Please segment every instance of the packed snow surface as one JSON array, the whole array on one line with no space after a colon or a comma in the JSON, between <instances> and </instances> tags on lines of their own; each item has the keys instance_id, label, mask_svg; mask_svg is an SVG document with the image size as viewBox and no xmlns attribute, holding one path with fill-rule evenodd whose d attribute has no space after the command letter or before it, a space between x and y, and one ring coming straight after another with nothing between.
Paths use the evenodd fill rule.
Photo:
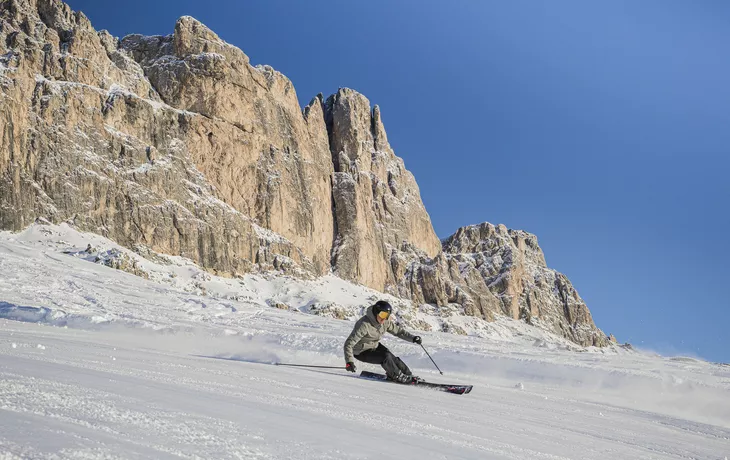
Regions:
<instances>
[{"instance_id":1,"label":"packed snow surface","mask_svg":"<svg viewBox=\"0 0 730 460\"><path fill-rule=\"evenodd\" d=\"M440 376L422 349L391 336L384 342L427 381L474 384L474 391L464 396L357 378L343 369L342 345L356 318L379 294L328 276L307 282L281 276L253 275L230 279L211 276L180 257L146 261L100 237L76 232L71 227L35 225L20 234L0 233L0 459L142 458L365 459L724 459L730 455L730 367L690 357L665 357L620 349L581 348L523 324L506 320L485 324L463 319L468 336L419 331L426 347L445 374ZM104 262L126 253L149 280L105 266ZM337 305L352 313L347 321L310 314L316 305ZM317 369L277 366L272 363L312 364L339 368ZM426 310L414 313L418 320L435 326L439 323ZM358 363L359 369L378 371L377 366ZM273 308L285 303L290 309Z\"/></svg>"}]
</instances>

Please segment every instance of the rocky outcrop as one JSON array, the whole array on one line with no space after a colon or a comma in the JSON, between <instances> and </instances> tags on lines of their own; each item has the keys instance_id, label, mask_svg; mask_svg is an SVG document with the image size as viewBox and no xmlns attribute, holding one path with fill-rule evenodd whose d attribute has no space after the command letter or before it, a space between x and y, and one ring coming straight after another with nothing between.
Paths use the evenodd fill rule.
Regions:
<instances>
[{"instance_id":1,"label":"rocky outcrop","mask_svg":"<svg viewBox=\"0 0 730 460\"><path fill-rule=\"evenodd\" d=\"M267 66L253 67L242 51L224 42L205 26L191 17L183 17L178 20L173 34L166 37L127 36L119 45L138 61L163 101L173 107L198 114L235 130L235 135L229 136L212 127L205 132L191 133L183 140L190 148L194 164L215 187L220 199L245 215L250 216L264 227L284 236L313 261L317 275L329 271L330 254L334 233L331 200L332 166L323 114L317 112L317 104L313 104L307 117L303 116L293 85L286 77Z\"/></svg>"},{"instance_id":2,"label":"rocky outcrop","mask_svg":"<svg viewBox=\"0 0 730 460\"><path fill-rule=\"evenodd\" d=\"M148 37L133 34L120 40L94 29L87 18L59 0L5 0L0 7L0 229L21 230L39 218L54 222L71 221L80 229L101 234L142 254L157 252L188 257L206 269L223 275L273 269L305 277L328 273L421 303L460 308L464 313L489 319L502 314L531 322L587 344L595 328L585 305L565 277L548 269L532 235L483 226L463 229L442 244L434 232L415 180L389 145L379 108L358 92L344 88L328 98L318 94L302 111L291 81L269 66L252 66L247 56L192 17L179 18L171 35Z\"/></svg>"},{"instance_id":3,"label":"rocky outcrop","mask_svg":"<svg viewBox=\"0 0 730 460\"><path fill-rule=\"evenodd\" d=\"M255 147L254 128L213 114L203 114L170 106L161 97L151 81L129 51L105 32L97 33L82 13L75 13L62 2L50 0L14 0L3 5L0 38L2 59L2 156L0 162L3 184L0 188L0 226L20 230L40 216L54 222L72 220L82 229L100 233L130 247L142 243L156 251L189 257L204 267L223 273L247 272L253 269L290 268L299 274L328 272L332 232L329 149L322 115L318 129L311 129L292 98L269 94L269 112L294 112L300 122L295 128L307 133L301 137L284 132L281 137L315 139L319 132L319 161L310 161L309 156L269 135ZM193 33L206 37L206 29L189 18L181 18L172 41L181 50L195 51ZM284 221L293 240L271 231ZM267 82L267 70L253 70L262 84ZM297 196L282 197L281 191L302 192ZM271 130L292 125L285 119ZM313 244L296 244L299 239ZM293 188L287 180L299 183Z\"/></svg>"},{"instance_id":4,"label":"rocky outcrop","mask_svg":"<svg viewBox=\"0 0 730 460\"><path fill-rule=\"evenodd\" d=\"M390 264L391 257L397 256L403 243L409 243L433 258L440 250L441 246L421 199L419 190L414 178L390 147L381 119L379 106L372 108L366 97L345 87L327 99L325 107L325 117L330 139L330 148L335 169L332 192L334 203L337 238L333 250L332 264L335 274L346 279L356 279L371 287L382 290L395 285L400 275Z\"/></svg>"},{"instance_id":5,"label":"rocky outcrop","mask_svg":"<svg viewBox=\"0 0 730 460\"><path fill-rule=\"evenodd\" d=\"M488 223L461 228L453 235L443 241L443 252L433 259L423 257L409 266L400 287L400 295L409 296L417 303L458 304L462 306L465 313L491 320L497 315L505 315L562 335L579 344L586 345L605 346L608 342L606 335L595 326L588 308L570 282L565 276L547 267L544 255L538 244L536 236L523 231L507 229L504 225L495 226Z\"/></svg>"},{"instance_id":6,"label":"rocky outcrop","mask_svg":"<svg viewBox=\"0 0 730 460\"><path fill-rule=\"evenodd\" d=\"M292 270L300 274L316 272L311 258L289 240L262 227L255 220L221 200L218 190L207 180L195 163L195 158L216 156L221 144L231 147L247 142L240 129L228 123L166 105L144 75L143 69L106 33L97 33L82 13L74 13L62 2L51 0L14 0L3 3L0 42L3 57L1 117L3 124L1 148L0 226L18 231L40 217L56 222L71 220L80 228L105 235L128 247L142 243L156 251L189 257L203 266L226 274L281 266L290 267L289 259L300 266Z\"/></svg>"}]
</instances>

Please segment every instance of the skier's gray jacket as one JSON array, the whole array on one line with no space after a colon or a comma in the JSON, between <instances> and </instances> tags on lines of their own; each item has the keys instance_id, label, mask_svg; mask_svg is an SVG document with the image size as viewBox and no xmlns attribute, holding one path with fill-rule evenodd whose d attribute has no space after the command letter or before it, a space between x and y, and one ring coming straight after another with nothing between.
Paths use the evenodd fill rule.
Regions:
<instances>
[{"instance_id":1,"label":"skier's gray jacket","mask_svg":"<svg viewBox=\"0 0 730 460\"><path fill-rule=\"evenodd\" d=\"M403 329L393 321L392 315L381 325L377 321L373 312L372 306L367 309L366 315L359 319L356 323L344 346L345 362L354 362L354 356L367 350L371 350L377 348L380 340L385 333L388 332L404 340L412 342L415 337Z\"/></svg>"}]
</instances>

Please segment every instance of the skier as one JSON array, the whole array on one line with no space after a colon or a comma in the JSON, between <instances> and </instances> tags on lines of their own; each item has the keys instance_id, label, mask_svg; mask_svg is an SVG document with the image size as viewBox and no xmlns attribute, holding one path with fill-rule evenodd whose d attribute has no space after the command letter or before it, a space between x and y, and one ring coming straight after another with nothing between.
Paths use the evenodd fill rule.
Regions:
<instances>
[{"instance_id":1,"label":"skier","mask_svg":"<svg viewBox=\"0 0 730 460\"><path fill-rule=\"evenodd\" d=\"M411 371L402 360L391 353L386 347L379 343L383 335L388 332L404 340L418 344L422 343L421 337L412 335L395 323L391 317L393 307L387 302L382 300L377 302L367 310L366 315L359 319L356 323L344 346L346 369L351 372L357 372L353 357L363 362L382 365L389 380L401 383L415 383L423 380L413 375Z\"/></svg>"}]
</instances>

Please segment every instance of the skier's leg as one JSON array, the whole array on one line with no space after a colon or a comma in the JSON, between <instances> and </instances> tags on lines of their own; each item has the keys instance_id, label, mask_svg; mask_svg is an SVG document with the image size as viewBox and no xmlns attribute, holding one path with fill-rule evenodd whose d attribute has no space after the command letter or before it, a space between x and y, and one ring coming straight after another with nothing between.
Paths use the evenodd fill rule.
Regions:
<instances>
[{"instance_id":1,"label":"skier's leg","mask_svg":"<svg viewBox=\"0 0 730 460\"><path fill-rule=\"evenodd\" d=\"M385 351L385 358L382 365L386 372L386 375L392 380L404 383L410 381L410 371L401 360L394 355L386 348Z\"/></svg>"},{"instance_id":2,"label":"skier's leg","mask_svg":"<svg viewBox=\"0 0 730 460\"><path fill-rule=\"evenodd\" d=\"M360 361L374 364L380 364L386 372L386 374L391 380L404 382L410 381L411 371L400 359L396 357L383 345L379 344L377 348L372 350L366 350L354 357Z\"/></svg>"},{"instance_id":3,"label":"skier's leg","mask_svg":"<svg viewBox=\"0 0 730 460\"><path fill-rule=\"evenodd\" d=\"M400 358L396 357L395 360L396 364L402 373L412 379L412 381L417 382L425 382L425 380L417 376L413 375L412 371L408 368L408 367Z\"/></svg>"},{"instance_id":4,"label":"skier's leg","mask_svg":"<svg viewBox=\"0 0 730 460\"><path fill-rule=\"evenodd\" d=\"M382 364L385 359L387 350L382 344L380 344L376 349L368 350L362 352L354 357L360 361L372 364Z\"/></svg>"},{"instance_id":5,"label":"skier's leg","mask_svg":"<svg viewBox=\"0 0 730 460\"><path fill-rule=\"evenodd\" d=\"M407 375L412 375L412 372L408 367L399 357L395 357L395 362L400 371Z\"/></svg>"}]
</instances>

